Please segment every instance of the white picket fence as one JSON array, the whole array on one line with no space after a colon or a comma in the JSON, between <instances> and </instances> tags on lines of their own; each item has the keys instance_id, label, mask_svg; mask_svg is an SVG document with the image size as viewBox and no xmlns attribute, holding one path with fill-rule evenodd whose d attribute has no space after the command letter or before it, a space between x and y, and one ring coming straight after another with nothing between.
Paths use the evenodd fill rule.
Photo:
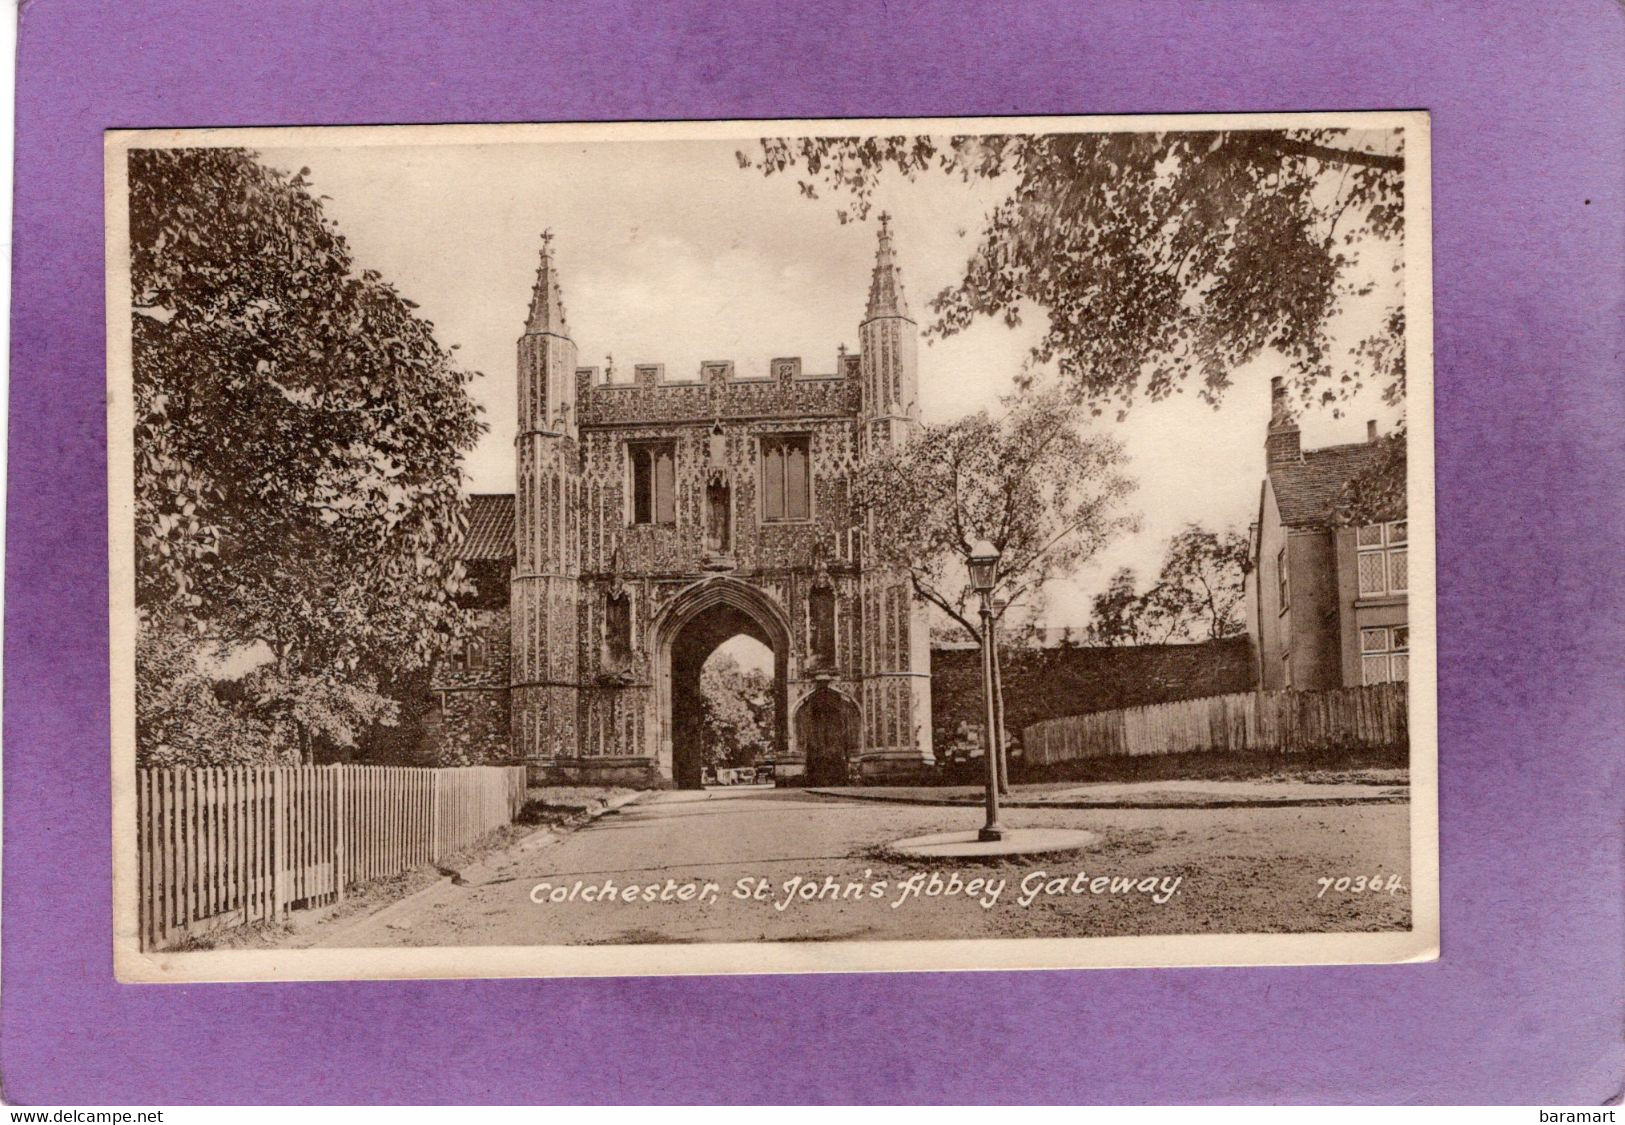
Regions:
<instances>
[{"instance_id":1,"label":"white picket fence","mask_svg":"<svg viewBox=\"0 0 1625 1125\"><path fill-rule=\"evenodd\" d=\"M1046 720L1024 727L1022 745L1025 763L1042 765L1080 758L1208 752L1249 752L1276 753L1404 747L1408 741L1408 684L1400 682L1322 691L1283 691L1223 695Z\"/></svg>"},{"instance_id":2,"label":"white picket fence","mask_svg":"<svg viewBox=\"0 0 1625 1125\"><path fill-rule=\"evenodd\" d=\"M284 915L289 910L338 902L357 884L440 861L481 836L512 821L525 803L525 767L402 768L337 765L333 766L140 769L136 772L140 946L146 951L174 946L192 935Z\"/></svg>"}]
</instances>

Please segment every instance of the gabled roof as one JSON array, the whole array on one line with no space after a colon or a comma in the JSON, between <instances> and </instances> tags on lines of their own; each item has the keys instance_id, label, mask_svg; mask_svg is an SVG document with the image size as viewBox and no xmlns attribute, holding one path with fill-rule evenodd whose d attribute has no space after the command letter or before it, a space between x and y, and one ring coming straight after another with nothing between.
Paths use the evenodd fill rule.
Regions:
<instances>
[{"instance_id":1,"label":"gabled roof","mask_svg":"<svg viewBox=\"0 0 1625 1125\"><path fill-rule=\"evenodd\" d=\"M458 557L464 560L509 560L515 556L515 529L514 498L513 494L471 494L466 501L467 530Z\"/></svg>"},{"instance_id":2,"label":"gabled roof","mask_svg":"<svg viewBox=\"0 0 1625 1125\"><path fill-rule=\"evenodd\" d=\"M1267 466L1282 524L1296 527L1320 527L1336 523L1336 501L1346 483L1375 463L1382 445L1375 442L1363 442L1302 451L1301 459L1276 462Z\"/></svg>"}]
</instances>

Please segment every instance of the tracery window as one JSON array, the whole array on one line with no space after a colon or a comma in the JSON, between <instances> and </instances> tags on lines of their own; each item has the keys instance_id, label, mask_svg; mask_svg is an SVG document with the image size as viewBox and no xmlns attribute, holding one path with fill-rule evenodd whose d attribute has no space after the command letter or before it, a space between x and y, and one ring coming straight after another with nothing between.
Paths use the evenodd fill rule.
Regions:
<instances>
[{"instance_id":1,"label":"tracery window","mask_svg":"<svg viewBox=\"0 0 1625 1125\"><path fill-rule=\"evenodd\" d=\"M675 524L675 447L673 442L629 443L628 450L631 466L633 502L632 519L633 524Z\"/></svg>"},{"instance_id":2,"label":"tracery window","mask_svg":"<svg viewBox=\"0 0 1625 1125\"><path fill-rule=\"evenodd\" d=\"M807 520L811 514L811 502L809 440L807 435L787 435L763 438L761 478L763 519L769 521Z\"/></svg>"}]
</instances>

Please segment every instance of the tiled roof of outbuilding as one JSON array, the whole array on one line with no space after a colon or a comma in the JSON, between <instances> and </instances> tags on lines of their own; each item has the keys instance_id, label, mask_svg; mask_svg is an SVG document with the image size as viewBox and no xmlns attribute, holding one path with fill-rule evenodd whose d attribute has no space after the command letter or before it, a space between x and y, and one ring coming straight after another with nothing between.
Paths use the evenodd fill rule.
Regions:
<instances>
[{"instance_id":1,"label":"tiled roof of outbuilding","mask_svg":"<svg viewBox=\"0 0 1625 1125\"><path fill-rule=\"evenodd\" d=\"M1267 468L1282 523L1288 526L1305 527L1327 526L1335 522L1337 500L1345 484L1375 462L1381 446L1373 441L1303 451L1301 459L1272 463Z\"/></svg>"},{"instance_id":2,"label":"tiled roof of outbuilding","mask_svg":"<svg viewBox=\"0 0 1625 1125\"><path fill-rule=\"evenodd\" d=\"M503 560L513 558L515 553L515 531L514 498L512 494L473 494L468 497L466 534L458 557L465 560Z\"/></svg>"}]
</instances>

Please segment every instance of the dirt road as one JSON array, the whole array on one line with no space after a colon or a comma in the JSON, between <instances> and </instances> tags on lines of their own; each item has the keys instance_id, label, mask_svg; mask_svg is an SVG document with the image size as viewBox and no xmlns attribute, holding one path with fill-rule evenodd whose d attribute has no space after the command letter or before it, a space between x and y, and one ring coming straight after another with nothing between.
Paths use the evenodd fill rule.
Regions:
<instances>
[{"instance_id":1,"label":"dirt road","mask_svg":"<svg viewBox=\"0 0 1625 1125\"><path fill-rule=\"evenodd\" d=\"M926 866L882 858L876 848L893 839L978 824L973 809L880 804L762 788L654 794L559 841L524 841L467 872L467 884L443 883L380 915L310 936L323 946L501 945L1050 936L1119 934L1401 929L1409 925L1408 806L1184 809L1012 809L1008 825L1082 827L1100 834L1097 846L1065 859Z\"/></svg>"}]
</instances>

